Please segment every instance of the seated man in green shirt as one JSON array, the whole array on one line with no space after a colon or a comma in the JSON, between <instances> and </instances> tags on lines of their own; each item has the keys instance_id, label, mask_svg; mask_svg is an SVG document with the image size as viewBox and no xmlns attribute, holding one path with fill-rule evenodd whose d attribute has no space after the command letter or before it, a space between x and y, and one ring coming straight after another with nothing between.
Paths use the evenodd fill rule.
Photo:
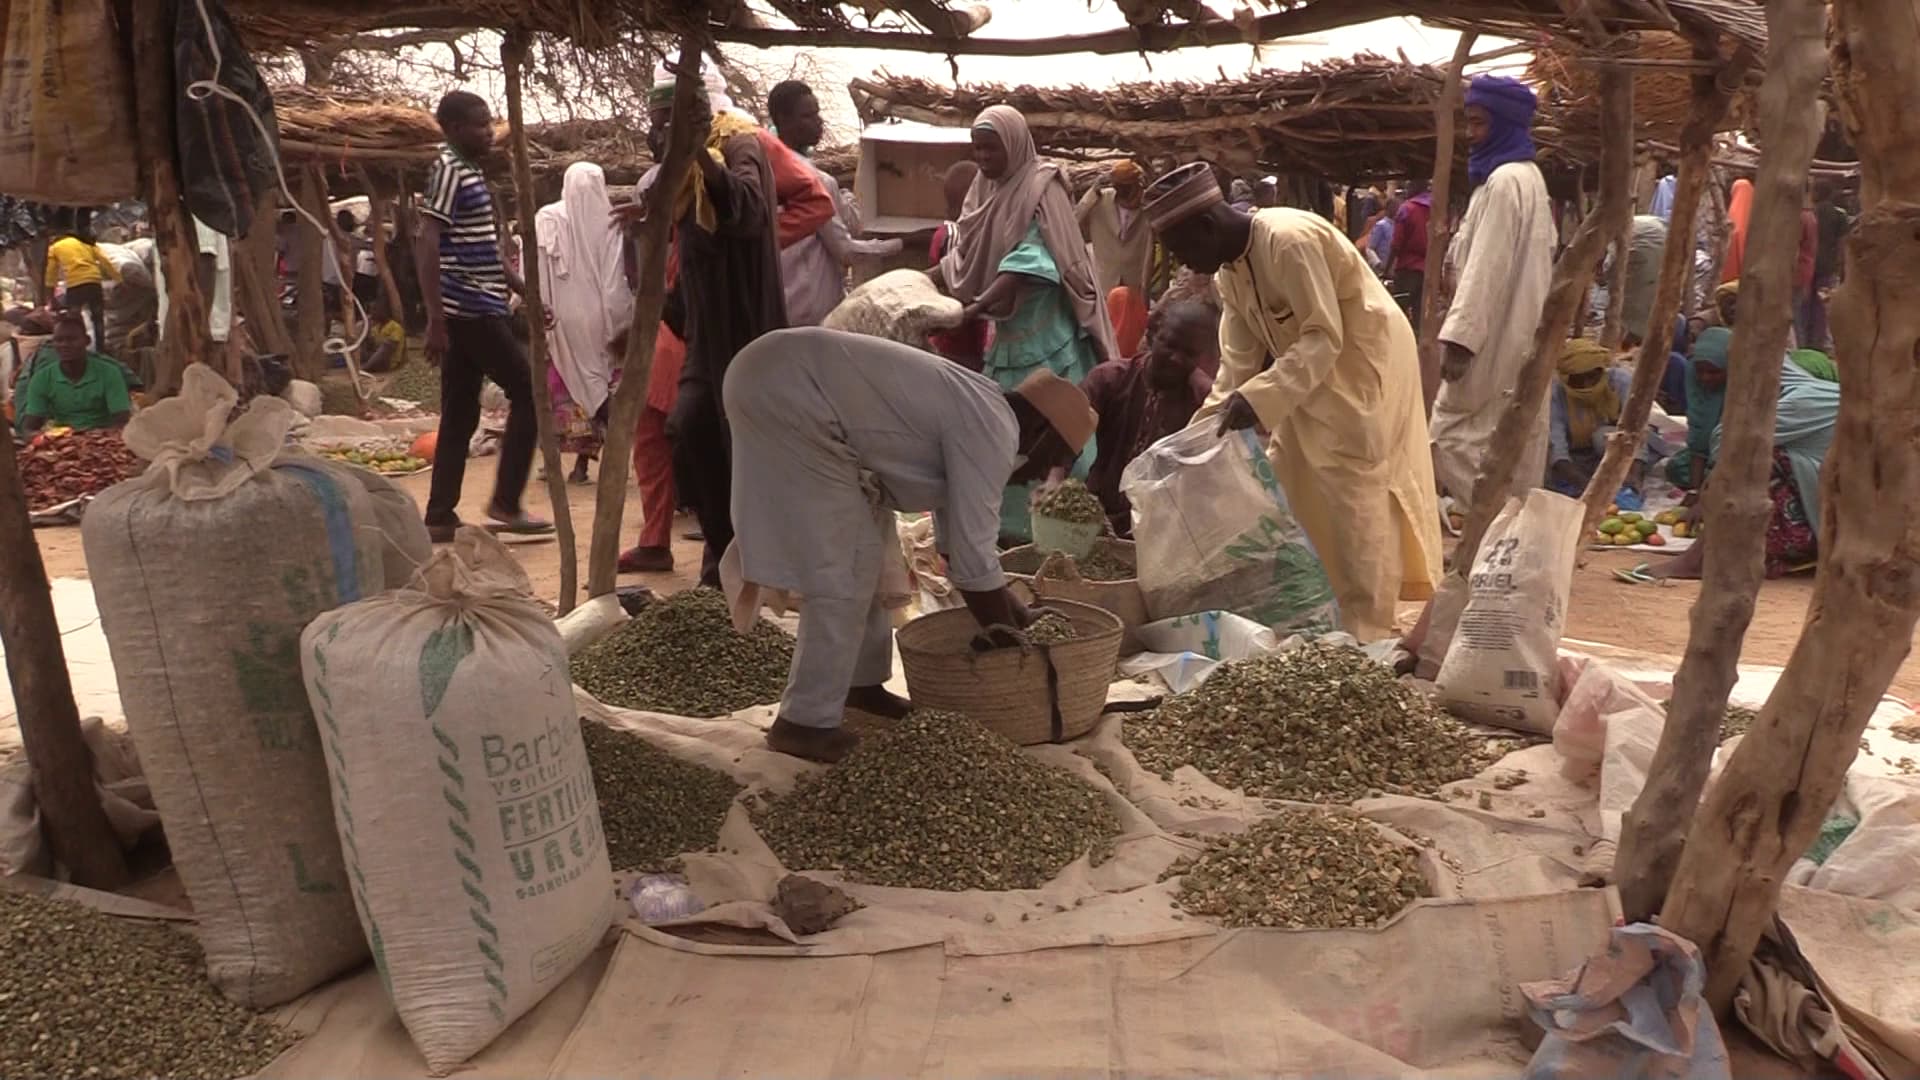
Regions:
<instances>
[{"instance_id":1,"label":"seated man in green shirt","mask_svg":"<svg viewBox=\"0 0 1920 1080\"><path fill-rule=\"evenodd\" d=\"M122 427L129 419L132 406L125 375L112 359L88 351L89 338L85 323L75 311L61 314L50 341L59 363L39 365L19 388L18 403L22 431L30 434L49 424L84 430Z\"/></svg>"}]
</instances>

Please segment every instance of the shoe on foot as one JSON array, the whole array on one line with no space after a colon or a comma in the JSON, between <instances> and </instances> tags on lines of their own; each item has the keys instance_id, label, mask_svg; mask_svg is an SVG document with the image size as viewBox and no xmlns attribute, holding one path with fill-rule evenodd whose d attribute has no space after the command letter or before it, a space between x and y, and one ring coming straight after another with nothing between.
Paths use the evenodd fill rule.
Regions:
<instances>
[{"instance_id":1,"label":"shoe on foot","mask_svg":"<svg viewBox=\"0 0 1920 1080\"><path fill-rule=\"evenodd\" d=\"M517 535L542 535L555 531L552 522L532 516L523 511L506 511L496 506L488 509L489 527L492 531Z\"/></svg>"},{"instance_id":2,"label":"shoe on foot","mask_svg":"<svg viewBox=\"0 0 1920 1080\"><path fill-rule=\"evenodd\" d=\"M446 544L454 541L456 532L463 525L459 520L448 523L427 523L427 530L432 544Z\"/></svg>"},{"instance_id":3,"label":"shoe on foot","mask_svg":"<svg viewBox=\"0 0 1920 1080\"><path fill-rule=\"evenodd\" d=\"M828 764L839 762L857 746L860 737L841 728L817 728L794 724L782 718L776 720L765 736L769 750L811 761Z\"/></svg>"},{"instance_id":4,"label":"shoe on foot","mask_svg":"<svg viewBox=\"0 0 1920 1080\"><path fill-rule=\"evenodd\" d=\"M637 546L620 553L616 569L620 573L635 573L668 572L674 569L674 559L670 548Z\"/></svg>"}]
</instances>

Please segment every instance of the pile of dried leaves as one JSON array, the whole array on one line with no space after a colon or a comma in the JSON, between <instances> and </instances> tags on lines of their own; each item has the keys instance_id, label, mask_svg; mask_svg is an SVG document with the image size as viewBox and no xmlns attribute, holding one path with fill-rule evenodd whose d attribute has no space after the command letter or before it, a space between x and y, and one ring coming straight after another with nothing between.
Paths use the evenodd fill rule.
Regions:
<instances>
[{"instance_id":1,"label":"pile of dried leaves","mask_svg":"<svg viewBox=\"0 0 1920 1080\"><path fill-rule=\"evenodd\" d=\"M610 861L614 871L656 871L672 869L679 855L713 849L734 798L741 789L728 775L711 768L676 758L637 735L621 732L583 718L580 725L592 774Z\"/></svg>"},{"instance_id":2,"label":"pile of dried leaves","mask_svg":"<svg viewBox=\"0 0 1920 1080\"><path fill-rule=\"evenodd\" d=\"M1126 720L1122 738L1143 766L1168 778L1180 766L1191 765L1220 785L1258 797L1320 802L1346 802L1380 793L1430 794L1444 784L1474 775L1503 755L1504 744L1476 735L1354 648L1312 644L1285 652L1221 664L1199 688L1169 698L1157 711Z\"/></svg>"},{"instance_id":3,"label":"pile of dried leaves","mask_svg":"<svg viewBox=\"0 0 1920 1080\"><path fill-rule=\"evenodd\" d=\"M127 448L119 430L62 430L37 434L29 444L16 450L18 467L30 510L37 512L81 497L94 495L143 471L144 464Z\"/></svg>"},{"instance_id":4,"label":"pile of dried leaves","mask_svg":"<svg viewBox=\"0 0 1920 1080\"><path fill-rule=\"evenodd\" d=\"M924 709L877 735L869 736L842 762L802 777L791 792L758 811L755 825L788 869L839 870L858 881L879 885L955 891L1039 888L1082 854L1103 860L1119 830L1118 820L1100 792L1064 770L1045 764L963 716Z\"/></svg>"},{"instance_id":5,"label":"pile of dried leaves","mask_svg":"<svg viewBox=\"0 0 1920 1080\"><path fill-rule=\"evenodd\" d=\"M1165 876L1181 878L1176 904L1184 912L1215 918L1232 927L1363 928L1380 924L1429 891L1415 850L1392 841L1364 818L1343 809L1286 809L1240 833L1214 838L1198 856L1175 864Z\"/></svg>"},{"instance_id":6,"label":"pile of dried leaves","mask_svg":"<svg viewBox=\"0 0 1920 1080\"><path fill-rule=\"evenodd\" d=\"M0 991L0 1077L175 1078L217 1080L254 1074L295 1041L289 1033L220 996L207 978L200 948L190 935L165 925L111 917L80 905L0 890L0 955L6 959L7 977Z\"/></svg>"},{"instance_id":7,"label":"pile of dried leaves","mask_svg":"<svg viewBox=\"0 0 1920 1080\"><path fill-rule=\"evenodd\" d=\"M571 660L572 680L607 705L697 717L721 716L754 705L778 702L785 686L794 651L794 637L762 619L746 634L735 633L725 596L717 590L695 588L646 605L638 614Z\"/></svg>"}]
</instances>

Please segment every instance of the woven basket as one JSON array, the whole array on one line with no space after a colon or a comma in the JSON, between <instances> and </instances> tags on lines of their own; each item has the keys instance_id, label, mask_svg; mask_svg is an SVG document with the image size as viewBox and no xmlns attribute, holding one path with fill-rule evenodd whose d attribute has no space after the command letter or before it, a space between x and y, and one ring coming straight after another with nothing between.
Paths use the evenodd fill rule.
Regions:
<instances>
[{"instance_id":1,"label":"woven basket","mask_svg":"<svg viewBox=\"0 0 1920 1080\"><path fill-rule=\"evenodd\" d=\"M1122 632L1120 618L1100 608L1068 600L1052 600L1048 605L1068 616L1081 636L1063 644L973 652L971 642L981 629L964 607L922 615L898 630L895 637L914 706L963 713L981 725L1020 745L1065 741L1083 735L1097 725L1115 674Z\"/></svg>"},{"instance_id":2,"label":"woven basket","mask_svg":"<svg viewBox=\"0 0 1920 1080\"><path fill-rule=\"evenodd\" d=\"M1082 578L1074 562L1063 555L1050 556L1030 544L1005 551L1001 555L1002 564L1009 577L1022 584L1036 602L1050 603L1059 598L1093 605L1119 616L1123 626L1121 655L1129 655L1141 649L1134 630L1150 620L1137 578L1108 581L1095 581ZM1103 536L1094 546L1095 553L1109 552L1129 564L1135 563L1133 542Z\"/></svg>"}]
</instances>

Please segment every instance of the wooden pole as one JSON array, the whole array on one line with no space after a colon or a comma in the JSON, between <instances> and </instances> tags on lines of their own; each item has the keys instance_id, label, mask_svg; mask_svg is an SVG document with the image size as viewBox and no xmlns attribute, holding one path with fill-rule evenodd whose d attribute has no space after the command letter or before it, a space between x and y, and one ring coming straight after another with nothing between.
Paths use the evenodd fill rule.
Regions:
<instances>
[{"instance_id":1,"label":"wooden pole","mask_svg":"<svg viewBox=\"0 0 1920 1080\"><path fill-rule=\"evenodd\" d=\"M1872 710L1909 651L1920 608L1920 403L1920 227L1920 145L1913 136L1920 109L1920 42L1917 0L1840 0L1832 5L1834 84L1849 137L1861 159L1863 213L1849 240L1847 272L1831 306L1839 353L1847 365L1836 434L1822 470L1820 563L1805 629L1773 694L1699 808L1661 913L1662 923L1700 945L1708 970L1707 999L1717 1010L1728 1007L1763 929L1772 922L1782 878L1812 841L1841 788ZM1784 51L1821 39L1820 0L1775 0L1769 3L1769 70ZM1745 327L1749 308L1785 314L1785 290L1750 306L1743 272L1740 324ZM1760 258L1779 258L1781 282L1796 246L1762 239ZM1775 185L1758 196L1783 205L1789 192Z\"/></svg>"},{"instance_id":2,"label":"wooden pole","mask_svg":"<svg viewBox=\"0 0 1920 1080\"><path fill-rule=\"evenodd\" d=\"M554 424L553 403L548 381L550 365L546 327L547 317L539 271L539 250L536 227L537 204L525 132L522 97L522 70L528 50L524 34L508 33L501 44L508 112L508 136L513 164L513 180L521 245L521 272L525 286L523 301L528 321L532 377L539 441L560 551L560 594L557 601L558 612L565 614L574 608L578 593L578 558L565 472Z\"/></svg>"},{"instance_id":3,"label":"wooden pole","mask_svg":"<svg viewBox=\"0 0 1920 1080\"><path fill-rule=\"evenodd\" d=\"M67 867L75 884L102 889L114 889L128 878L120 847L97 794L91 753L83 738L46 573L33 532L12 438L0 435L0 641L16 705L21 736L31 772L34 793L55 861Z\"/></svg>"},{"instance_id":4,"label":"wooden pole","mask_svg":"<svg viewBox=\"0 0 1920 1080\"><path fill-rule=\"evenodd\" d=\"M1434 106L1436 127L1435 164L1430 189L1431 205L1427 227L1427 266L1420 299L1421 328L1419 350L1424 405L1429 419L1441 380L1442 351L1438 337L1448 300L1443 290L1447 252L1450 242L1451 201L1456 119L1462 106L1464 66L1478 37L1477 31L1461 31L1440 98Z\"/></svg>"},{"instance_id":5,"label":"wooden pole","mask_svg":"<svg viewBox=\"0 0 1920 1080\"><path fill-rule=\"evenodd\" d=\"M1612 262L1609 268L1607 304L1599 342L1610 350L1618 350L1624 335L1624 310L1633 217L1629 216L1627 225L1612 243ZM1574 329L1576 333L1585 330L1586 312L1581 311Z\"/></svg>"},{"instance_id":6,"label":"wooden pole","mask_svg":"<svg viewBox=\"0 0 1920 1080\"><path fill-rule=\"evenodd\" d=\"M1633 154L1633 86L1630 71L1615 66L1601 67L1598 77L1601 156L1599 198L1555 264L1549 291L1542 309L1531 356L1523 368L1506 413L1502 415L1482 458L1471 505L1448 575L1464 579L1472 566L1478 545L1511 490L1513 475L1542 418L1549 384L1578 309L1584 303L1601 252L1631 213Z\"/></svg>"},{"instance_id":7,"label":"wooden pole","mask_svg":"<svg viewBox=\"0 0 1920 1080\"><path fill-rule=\"evenodd\" d=\"M156 355L156 371L152 393L156 398L177 393L187 364L213 360L207 304L197 270L199 247L195 224L182 199L179 176L175 164L173 26L165 17L166 5L155 3L132 4L131 58L135 76L137 143L150 222L153 227L157 264L163 267L168 291L168 317Z\"/></svg>"},{"instance_id":8,"label":"wooden pole","mask_svg":"<svg viewBox=\"0 0 1920 1080\"><path fill-rule=\"evenodd\" d=\"M620 383L613 396L597 491L589 563L589 598L613 592L617 584L617 568L631 450L650 379L655 340L665 302L667 251L671 229L677 225L671 216L672 196L678 186L669 179L685 175L696 149L690 129L688 103L695 93L702 93L699 41L691 35L683 40L678 63L667 150L659 177L647 195L646 216L640 230L640 278Z\"/></svg>"},{"instance_id":9,"label":"wooden pole","mask_svg":"<svg viewBox=\"0 0 1920 1080\"><path fill-rule=\"evenodd\" d=\"M294 367L299 377L317 383L327 369L323 348L327 322L322 273L325 234L315 230L311 223L302 218L296 226L297 243L294 247L296 266L297 304ZM301 170L299 196L300 206L317 220L324 222L327 211L314 170Z\"/></svg>"},{"instance_id":10,"label":"wooden pole","mask_svg":"<svg viewBox=\"0 0 1920 1080\"><path fill-rule=\"evenodd\" d=\"M1690 237L1701 193L1707 180L1714 131L1723 120L1752 60L1744 50L1715 73L1693 76L1693 96L1682 132L1672 220L1645 332L1636 361L1631 387L1616 428L1585 491L1584 537L1603 519L1643 443L1651 408L1665 374L1682 290L1691 285L1693 264L1691 245L1673 240L1676 234ZM1790 304L1781 304L1782 314L1790 310Z\"/></svg>"},{"instance_id":11,"label":"wooden pole","mask_svg":"<svg viewBox=\"0 0 1920 1080\"><path fill-rule=\"evenodd\" d=\"M292 357L293 343L282 318L277 285L276 261L277 249L277 190L263 197L249 232L231 243L231 258L235 309L244 315L258 342L266 351Z\"/></svg>"},{"instance_id":12,"label":"wooden pole","mask_svg":"<svg viewBox=\"0 0 1920 1080\"><path fill-rule=\"evenodd\" d=\"M1646 784L1623 822L1616 880L1628 919L1646 919L1658 911L1668 891L1694 809L1705 787L1736 665L1763 575L1774 420L1789 327L1793 267L1799 243L1802 184L1821 127L1822 25L1818 0L1775 0L1769 7L1770 34L1767 68L1758 103L1763 143L1742 293L1754 301L1740 305L1732 343L1719 463L1703 496L1708 528L1696 542L1705 545L1701 595L1692 610L1690 635ZM1707 146L1691 144L1683 148L1674 217L1702 201L1689 184L1706 169ZM1668 278L1683 254L1690 282L1693 252L1691 244L1666 256L1657 310L1667 300ZM1588 488L1588 526L1594 525L1608 498L1599 487ZM1618 439L1625 470L1627 416ZM1649 352L1642 352L1640 367L1649 367Z\"/></svg>"},{"instance_id":13,"label":"wooden pole","mask_svg":"<svg viewBox=\"0 0 1920 1080\"><path fill-rule=\"evenodd\" d=\"M385 228L386 222L385 193L378 188L367 170L361 168L359 176L369 196L368 236L377 273L394 319L404 324L405 314L399 289L391 269Z\"/></svg>"}]
</instances>

